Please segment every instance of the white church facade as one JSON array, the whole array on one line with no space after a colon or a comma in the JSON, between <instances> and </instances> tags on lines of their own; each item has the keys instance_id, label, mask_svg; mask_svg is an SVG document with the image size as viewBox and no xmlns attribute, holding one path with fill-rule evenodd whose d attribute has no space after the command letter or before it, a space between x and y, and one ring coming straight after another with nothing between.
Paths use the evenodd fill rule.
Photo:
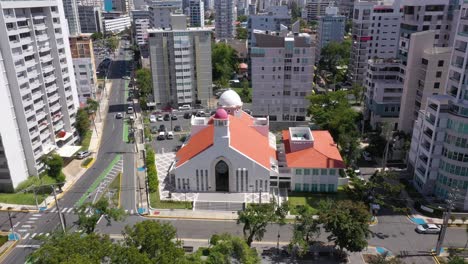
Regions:
<instances>
[{"instance_id":1,"label":"white church facade","mask_svg":"<svg viewBox=\"0 0 468 264\"><path fill-rule=\"evenodd\" d=\"M344 169L344 163L335 144L328 131L312 131L307 127L292 127L282 132L282 140L278 143L275 135L269 131L269 120L265 118L254 118L242 110L242 102L236 91L228 90L220 96L216 113L209 117L192 117L191 124L191 133L181 148L176 154L176 159L170 169L171 180L176 192L211 192L232 193L269 192L271 188L279 187L297 191L324 192L335 192L338 186L339 170Z\"/></svg>"}]
</instances>

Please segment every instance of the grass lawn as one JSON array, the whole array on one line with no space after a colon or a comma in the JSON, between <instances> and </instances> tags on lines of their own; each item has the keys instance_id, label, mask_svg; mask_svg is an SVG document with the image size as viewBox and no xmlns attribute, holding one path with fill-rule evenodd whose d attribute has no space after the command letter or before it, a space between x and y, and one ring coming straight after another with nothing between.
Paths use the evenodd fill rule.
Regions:
<instances>
[{"instance_id":1,"label":"grass lawn","mask_svg":"<svg viewBox=\"0 0 468 264\"><path fill-rule=\"evenodd\" d=\"M81 150L88 150L89 148L91 138L92 134L92 131L90 130L88 130L86 134L82 140L81 142L81 146L82 146Z\"/></svg>"},{"instance_id":2,"label":"grass lawn","mask_svg":"<svg viewBox=\"0 0 468 264\"><path fill-rule=\"evenodd\" d=\"M344 200L348 199L347 195L345 194L343 190L339 189L336 193L321 193L299 192L292 192L288 194L288 196L290 207L290 214L296 214L297 212L298 206L302 206L307 205L311 207L314 211L314 213L318 213L318 206L320 201L328 199L335 200Z\"/></svg>"},{"instance_id":3,"label":"grass lawn","mask_svg":"<svg viewBox=\"0 0 468 264\"><path fill-rule=\"evenodd\" d=\"M129 143L129 126L128 122L124 122L123 125L123 141Z\"/></svg>"},{"instance_id":4,"label":"grass lawn","mask_svg":"<svg viewBox=\"0 0 468 264\"><path fill-rule=\"evenodd\" d=\"M152 192L154 193L150 193L150 201L151 207L158 209L192 209L192 204L191 202L177 201L161 201L160 199L159 192Z\"/></svg>"},{"instance_id":5,"label":"grass lawn","mask_svg":"<svg viewBox=\"0 0 468 264\"><path fill-rule=\"evenodd\" d=\"M36 205L35 200L34 194L32 193L0 193L0 203L14 204L31 205ZM42 203L46 196L48 195L39 194L37 195L38 199L38 203Z\"/></svg>"},{"instance_id":6,"label":"grass lawn","mask_svg":"<svg viewBox=\"0 0 468 264\"><path fill-rule=\"evenodd\" d=\"M0 235L0 247L8 241L8 236Z\"/></svg>"},{"instance_id":7,"label":"grass lawn","mask_svg":"<svg viewBox=\"0 0 468 264\"><path fill-rule=\"evenodd\" d=\"M113 194L110 198L110 203L111 201L110 207L115 208L121 207L120 206L119 201L120 197L120 193L121 185L120 187L121 174L123 173L118 173L118 174L110 184L108 188L104 193L101 198L102 199L109 199L108 194L109 190L113 190Z\"/></svg>"}]
</instances>

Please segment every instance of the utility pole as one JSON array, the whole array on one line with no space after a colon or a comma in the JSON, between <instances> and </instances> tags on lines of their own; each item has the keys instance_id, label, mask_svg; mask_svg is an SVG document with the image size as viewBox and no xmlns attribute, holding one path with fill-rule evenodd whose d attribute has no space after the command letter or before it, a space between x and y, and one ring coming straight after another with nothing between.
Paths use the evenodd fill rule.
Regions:
<instances>
[{"instance_id":1,"label":"utility pole","mask_svg":"<svg viewBox=\"0 0 468 264\"><path fill-rule=\"evenodd\" d=\"M65 225L64 221L63 216L60 211L60 209L57 198L55 188L55 186L53 185L50 186L52 187L55 201L56 209L57 207L57 212L59 216L63 232L65 233L66 231Z\"/></svg>"},{"instance_id":2,"label":"utility pole","mask_svg":"<svg viewBox=\"0 0 468 264\"><path fill-rule=\"evenodd\" d=\"M435 253L437 256L440 255L446 232L452 209L454 207L455 203L458 198L459 192L458 188L453 188L449 194L448 193L448 197L446 200L447 205L446 206L446 211L444 212L443 219L443 223L438 238Z\"/></svg>"},{"instance_id":3,"label":"utility pole","mask_svg":"<svg viewBox=\"0 0 468 264\"><path fill-rule=\"evenodd\" d=\"M15 234L14 229L14 225L13 225L10 211L12 208L13 207L8 207L7 210L8 215L11 228L12 233L13 235Z\"/></svg>"}]
</instances>

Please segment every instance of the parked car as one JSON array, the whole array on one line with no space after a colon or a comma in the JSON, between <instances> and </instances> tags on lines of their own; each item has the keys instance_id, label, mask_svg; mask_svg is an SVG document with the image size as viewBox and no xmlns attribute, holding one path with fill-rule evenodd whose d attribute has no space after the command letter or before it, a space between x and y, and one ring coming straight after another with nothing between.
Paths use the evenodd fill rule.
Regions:
<instances>
[{"instance_id":1,"label":"parked car","mask_svg":"<svg viewBox=\"0 0 468 264\"><path fill-rule=\"evenodd\" d=\"M156 119L158 120L156 121L163 121L163 119L162 115L158 115Z\"/></svg>"},{"instance_id":2,"label":"parked car","mask_svg":"<svg viewBox=\"0 0 468 264\"><path fill-rule=\"evenodd\" d=\"M171 120L178 120L178 117L176 115L172 115L171 118Z\"/></svg>"},{"instance_id":3,"label":"parked car","mask_svg":"<svg viewBox=\"0 0 468 264\"><path fill-rule=\"evenodd\" d=\"M169 114L165 114L163 119L165 120L163 121L169 121L170 119L170 115Z\"/></svg>"},{"instance_id":4,"label":"parked car","mask_svg":"<svg viewBox=\"0 0 468 264\"><path fill-rule=\"evenodd\" d=\"M192 114L188 112L186 112L183 117L185 118L183 119L190 119L192 116Z\"/></svg>"},{"instance_id":5,"label":"parked car","mask_svg":"<svg viewBox=\"0 0 468 264\"><path fill-rule=\"evenodd\" d=\"M149 119L150 123L156 123L156 116L154 115L150 115Z\"/></svg>"},{"instance_id":6,"label":"parked car","mask_svg":"<svg viewBox=\"0 0 468 264\"><path fill-rule=\"evenodd\" d=\"M157 127L156 126L152 126L154 127L151 127L151 133L154 134L158 133L159 132Z\"/></svg>"},{"instance_id":7,"label":"parked car","mask_svg":"<svg viewBox=\"0 0 468 264\"><path fill-rule=\"evenodd\" d=\"M157 135L157 140L164 140L165 138L165 132L159 132L158 137Z\"/></svg>"},{"instance_id":8,"label":"parked car","mask_svg":"<svg viewBox=\"0 0 468 264\"><path fill-rule=\"evenodd\" d=\"M76 154L76 157L79 159L83 159L91 155L91 153L90 152L86 150L87 151L81 151Z\"/></svg>"},{"instance_id":9,"label":"parked car","mask_svg":"<svg viewBox=\"0 0 468 264\"><path fill-rule=\"evenodd\" d=\"M180 125L176 125L175 127L174 125L174 130L175 132L179 132L183 130L182 129Z\"/></svg>"},{"instance_id":10,"label":"parked car","mask_svg":"<svg viewBox=\"0 0 468 264\"><path fill-rule=\"evenodd\" d=\"M191 106L187 104L185 105L183 105L178 108L180 110L191 110Z\"/></svg>"},{"instance_id":11,"label":"parked car","mask_svg":"<svg viewBox=\"0 0 468 264\"><path fill-rule=\"evenodd\" d=\"M157 131L161 132L165 132L166 130L166 128L164 124L162 124L159 126L159 130Z\"/></svg>"},{"instance_id":12,"label":"parked car","mask_svg":"<svg viewBox=\"0 0 468 264\"><path fill-rule=\"evenodd\" d=\"M123 114L121 113L117 113L115 117L117 119L122 119L123 118Z\"/></svg>"},{"instance_id":13,"label":"parked car","mask_svg":"<svg viewBox=\"0 0 468 264\"><path fill-rule=\"evenodd\" d=\"M174 135L172 131L168 131L170 132L167 132L166 137L169 141L170 140L174 138Z\"/></svg>"},{"instance_id":14,"label":"parked car","mask_svg":"<svg viewBox=\"0 0 468 264\"><path fill-rule=\"evenodd\" d=\"M197 117L205 117L206 113L205 115L205 112L201 110L202 111L198 111L196 114Z\"/></svg>"},{"instance_id":15,"label":"parked car","mask_svg":"<svg viewBox=\"0 0 468 264\"><path fill-rule=\"evenodd\" d=\"M127 114L133 114L134 112L134 110L132 106L128 106L127 110Z\"/></svg>"},{"instance_id":16,"label":"parked car","mask_svg":"<svg viewBox=\"0 0 468 264\"><path fill-rule=\"evenodd\" d=\"M440 226L433 224L421 224L423 225L418 225L415 230L417 233L426 234L438 234L441 230Z\"/></svg>"},{"instance_id":17,"label":"parked car","mask_svg":"<svg viewBox=\"0 0 468 264\"><path fill-rule=\"evenodd\" d=\"M363 150L362 155L365 161L372 161L372 158L369 152L365 151L364 152Z\"/></svg>"}]
</instances>

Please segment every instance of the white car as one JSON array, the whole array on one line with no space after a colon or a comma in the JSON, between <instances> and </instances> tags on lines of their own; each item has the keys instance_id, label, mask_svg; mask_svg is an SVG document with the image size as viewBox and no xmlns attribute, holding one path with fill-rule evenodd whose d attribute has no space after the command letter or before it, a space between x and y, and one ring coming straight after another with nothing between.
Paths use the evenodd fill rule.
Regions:
<instances>
[{"instance_id":1,"label":"white car","mask_svg":"<svg viewBox=\"0 0 468 264\"><path fill-rule=\"evenodd\" d=\"M158 120L156 121L163 121L163 116L162 115L158 115L156 119Z\"/></svg>"},{"instance_id":2,"label":"white car","mask_svg":"<svg viewBox=\"0 0 468 264\"><path fill-rule=\"evenodd\" d=\"M183 105L178 108L180 110L191 110L191 106L187 104L185 105Z\"/></svg>"},{"instance_id":3,"label":"white car","mask_svg":"<svg viewBox=\"0 0 468 264\"><path fill-rule=\"evenodd\" d=\"M169 141L170 140L174 138L174 135L172 131L168 131L170 132L167 132L166 137Z\"/></svg>"},{"instance_id":4,"label":"white car","mask_svg":"<svg viewBox=\"0 0 468 264\"><path fill-rule=\"evenodd\" d=\"M128 76L123 76L122 79L126 80L130 80L130 77Z\"/></svg>"},{"instance_id":5,"label":"white car","mask_svg":"<svg viewBox=\"0 0 468 264\"><path fill-rule=\"evenodd\" d=\"M150 115L149 119L151 123L155 123L157 120L156 121L156 116L154 115Z\"/></svg>"},{"instance_id":6,"label":"white car","mask_svg":"<svg viewBox=\"0 0 468 264\"><path fill-rule=\"evenodd\" d=\"M440 233L441 229L440 226L433 224L421 224L423 225L418 225L415 230L417 233L426 234L436 234Z\"/></svg>"},{"instance_id":7,"label":"white car","mask_svg":"<svg viewBox=\"0 0 468 264\"><path fill-rule=\"evenodd\" d=\"M76 154L76 157L79 159L83 159L91 155L91 153L90 152L86 150L87 151L81 151Z\"/></svg>"},{"instance_id":8,"label":"white car","mask_svg":"<svg viewBox=\"0 0 468 264\"><path fill-rule=\"evenodd\" d=\"M165 133L166 132L161 131L163 132L159 132L157 139L160 140L164 140L166 138Z\"/></svg>"},{"instance_id":9,"label":"white car","mask_svg":"<svg viewBox=\"0 0 468 264\"><path fill-rule=\"evenodd\" d=\"M364 152L363 150L362 155L365 161L372 161L372 158L369 152L365 151Z\"/></svg>"}]
</instances>

